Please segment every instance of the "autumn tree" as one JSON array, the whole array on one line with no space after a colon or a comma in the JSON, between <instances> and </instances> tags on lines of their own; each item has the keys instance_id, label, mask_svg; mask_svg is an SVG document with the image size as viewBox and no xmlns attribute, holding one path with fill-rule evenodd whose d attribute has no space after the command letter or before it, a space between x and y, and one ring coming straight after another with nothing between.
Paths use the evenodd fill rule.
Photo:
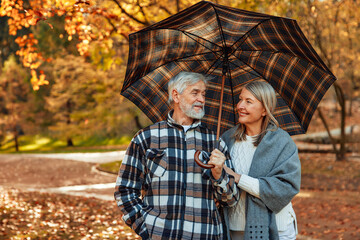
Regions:
<instances>
[{"instance_id":1,"label":"autumn tree","mask_svg":"<svg viewBox=\"0 0 360 240\"><path fill-rule=\"evenodd\" d=\"M33 33L25 34L19 34L19 31L25 28L28 29L40 23L47 25L49 31L53 31L53 19L57 17L62 17L65 22L64 27L66 34L59 34L59 38L64 38L70 41L77 38L77 48L80 54L84 56L88 56L91 44L95 42L102 43L104 48L110 48L127 44L128 34L162 19L194 3L196 1L173 1L177 4L169 4L169 1L129 1L110 0L106 1L94 0L30 0L26 1L18 0L4 0L1 2L0 15L8 18L9 35L17 36L16 41L20 48L17 53L21 58L24 65L32 70L32 82L34 89L38 89L40 85L49 84L44 75L39 72L40 66L45 62L51 60L44 57L39 48L39 43Z\"/></svg>"},{"instance_id":2,"label":"autumn tree","mask_svg":"<svg viewBox=\"0 0 360 240\"><path fill-rule=\"evenodd\" d=\"M0 17L0 66L3 66L4 62L8 59L10 55L15 54L19 47L18 46L15 42L15 37L10 35L9 32L9 28L7 23L7 19L3 17Z\"/></svg>"},{"instance_id":3,"label":"autumn tree","mask_svg":"<svg viewBox=\"0 0 360 240\"><path fill-rule=\"evenodd\" d=\"M46 98L48 110L54 114L55 125L50 128L54 131L58 133L67 140L67 146L74 146L73 138L81 134L86 134L86 120L89 114L88 109L95 108L96 104L93 95L99 83L99 79L103 77L85 62L83 58L69 55L65 57L54 60L53 71L54 84L52 86L50 96Z\"/></svg>"},{"instance_id":4,"label":"autumn tree","mask_svg":"<svg viewBox=\"0 0 360 240\"><path fill-rule=\"evenodd\" d=\"M150 124L150 120L132 103L121 96L119 90L122 86L122 80L124 77L124 69L117 68L107 70L105 76L102 80L101 85L102 87L98 89L94 95L95 100L98 103L92 111L93 115L89 116L89 124L94 125L93 129L93 133L101 137L115 138L119 136L129 135L133 135L140 129Z\"/></svg>"},{"instance_id":5,"label":"autumn tree","mask_svg":"<svg viewBox=\"0 0 360 240\"><path fill-rule=\"evenodd\" d=\"M66 139L68 146L74 146L74 137L81 138L96 136L107 138L113 138L122 135L132 134L137 131L136 127L144 127L134 125L134 120L138 114L127 110L132 107L129 102L124 102L119 92L122 82L118 79L121 79L121 74L119 70L111 69L106 72L90 63L85 62L84 58L69 55L55 60L54 61L53 75L54 83L51 88L50 96L46 98L47 104L47 109L54 114L54 124L50 128L56 135Z\"/></svg>"},{"instance_id":6,"label":"autumn tree","mask_svg":"<svg viewBox=\"0 0 360 240\"><path fill-rule=\"evenodd\" d=\"M360 15L358 11L354 11L354 9L359 9L359 2L350 0L343 0L341 1L315 1L309 2L304 12L307 12L307 17L303 20L306 24L310 39L314 44L325 63L338 79L333 85L333 92L336 98L340 111L340 126L341 131L340 140L340 147L336 147L336 140L331 136L330 131L327 126L327 120L319 107L319 114L329 134L337 160L345 160L346 144L347 138L345 134L346 118L347 112L351 113L351 108L354 97L358 95L358 89L360 86L360 73L356 67L360 62L359 54L360 48L359 42L360 32L359 25ZM351 103L347 105L347 102Z\"/></svg>"},{"instance_id":7,"label":"autumn tree","mask_svg":"<svg viewBox=\"0 0 360 240\"><path fill-rule=\"evenodd\" d=\"M13 136L15 148L16 151L19 151L19 135L23 130L24 125L29 123L29 118L31 115L31 103L30 98L32 97L30 93L29 75L27 73L16 61L14 56L10 56L8 60L4 63L4 67L2 69L0 77L0 105L1 113L0 111L1 118L0 122L1 128L7 132L10 132Z\"/></svg>"}]
</instances>

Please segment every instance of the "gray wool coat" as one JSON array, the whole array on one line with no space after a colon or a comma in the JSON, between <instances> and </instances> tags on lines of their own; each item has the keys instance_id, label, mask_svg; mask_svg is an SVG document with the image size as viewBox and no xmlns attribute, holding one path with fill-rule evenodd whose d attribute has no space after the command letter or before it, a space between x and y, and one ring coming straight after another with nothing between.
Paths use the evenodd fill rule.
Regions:
<instances>
[{"instance_id":1,"label":"gray wool coat","mask_svg":"<svg viewBox=\"0 0 360 240\"><path fill-rule=\"evenodd\" d=\"M267 132L256 149L248 175L259 180L260 192L260 199L246 193L246 212L245 239L269 239L274 240L278 239L278 233L275 218L275 214L285 207L300 190L301 174L301 167L297 148L294 142L288 133L280 128ZM235 126L224 133L221 138L225 141L230 152L235 142L234 134L238 126ZM229 226L228 221L227 208L224 208L224 215L226 226ZM228 236L230 240L229 230L227 228Z\"/></svg>"}]
</instances>

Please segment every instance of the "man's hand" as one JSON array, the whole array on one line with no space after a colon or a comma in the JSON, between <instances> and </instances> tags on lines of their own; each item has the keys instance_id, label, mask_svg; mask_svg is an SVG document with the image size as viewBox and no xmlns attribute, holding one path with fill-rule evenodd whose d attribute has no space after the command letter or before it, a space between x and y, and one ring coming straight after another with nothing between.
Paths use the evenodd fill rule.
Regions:
<instances>
[{"instance_id":1,"label":"man's hand","mask_svg":"<svg viewBox=\"0 0 360 240\"><path fill-rule=\"evenodd\" d=\"M213 174L214 179L218 180L221 176L226 158L225 156L220 150L216 149L211 152L211 154L210 159L207 164L213 164L215 168L211 168L212 176Z\"/></svg>"}]
</instances>

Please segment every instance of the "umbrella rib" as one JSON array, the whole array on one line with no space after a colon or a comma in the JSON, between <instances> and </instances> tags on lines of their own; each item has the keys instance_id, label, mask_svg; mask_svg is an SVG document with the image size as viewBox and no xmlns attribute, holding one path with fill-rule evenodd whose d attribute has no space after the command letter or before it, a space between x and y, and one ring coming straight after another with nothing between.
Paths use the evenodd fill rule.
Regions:
<instances>
[{"instance_id":1,"label":"umbrella rib","mask_svg":"<svg viewBox=\"0 0 360 240\"><path fill-rule=\"evenodd\" d=\"M221 39L222 39L223 47L226 47L225 37L224 34L221 23L219 16L219 15L216 8L215 8L213 4L212 6L214 10L217 21L219 26Z\"/></svg>"},{"instance_id":2,"label":"umbrella rib","mask_svg":"<svg viewBox=\"0 0 360 240\"><path fill-rule=\"evenodd\" d=\"M281 20L281 17L271 17L269 18L264 20L260 22L247 32L240 38L232 44L231 48L238 43L240 43L239 46L239 48L242 44L250 35L259 25L267 21L280 18ZM241 51L262 52L268 52L266 51L277 53L281 53L302 59L307 62L317 67L318 68L322 69L322 66L319 66L311 61L306 59L304 59L295 54L291 52L275 51L264 49L266 50L243 50ZM300 30L300 32L305 39L309 45L311 45L307 40L303 33ZM333 75L327 68L327 67L324 63L325 69L326 70L327 70ZM233 52L229 53L232 54L236 51L236 49L231 51ZM321 58L320 57L320 62L322 62Z\"/></svg>"},{"instance_id":3,"label":"umbrella rib","mask_svg":"<svg viewBox=\"0 0 360 240\"><path fill-rule=\"evenodd\" d=\"M215 71L215 69L219 66L214 67L213 66L218 62L218 65L220 65L220 63L222 62L215 61L209 68L206 72L206 73L211 74L213 74L211 73ZM212 69L214 70L210 72L208 71L211 69Z\"/></svg>"},{"instance_id":4,"label":"umbrella rib","mask_svg":"<svg viewBox=\"0 0 360 240\"><path fill-rule=\"evenodd\" d=\"M289 52L276 51L266 50L241 50L244 52L267 52L273 55L278 53L286 55L290 57L294 57L295 58L300 59L317 68L321 71L326 72L326 71L317 65L310 61L304 59L296 55L292 54ZM237 59L242 62L246 65L247 65L251 68L249 65L242 61L242 60L232 53L231 55L235 57ZM254 58L259 57L257 56L252 56ZM331 75L333 77L335 76L332 74L328 74ZM250 56L249 56L250 59L252 57ZM234 63L233 65L235 65Z\"/></svg>"},{"instance_id":5,"label":"umbrella rib","mask_svg":"<svg viewBox=\"0 0 360 240\"><path fill-rule=\"evenodd\" d=\"M214 51L209 48L205 45L201 43L202 42L196 40L195 37L199 38L206 41L207 42L220 48L221 48L221 47L214 43L194 34L189 33L184 31L178 30L181 32L185 35L187 36L207 49L215 54L218 52L221 52L221 50L219 51Z\"/></svg>"},{"instance_id":6,"label":"umbrella rib","mask_svg":"<svg viewBox=\"0 0 360 240\"><path fill-rule=\"evenodd\" d=\"M198 56L205 55L211 52L206 52L202 53L194 54L178 58L174 60L172 60L169 62L175 61L182 60L184 59L193 57ZM208 59L204 60L187 60L190 61L208 61ZM217 56L216 52L212 52L216 55ZM215 60L219 59L218 58L218 57L214 59Z\"/></svg>"},{"instance_id":7,"label":"umbrella rib","mask_svg":"<svg viewBox=\"0 0 360 240\"><path fill-rule=\"evenodd\" d=\"M235 44L239 43L239 46L243 45L242 44L250 35L258 26L266 21L268 21L272 19L273 18L267 18L269 19L265 19L261 21L253 27L253 28L246 32L246 34L245 34L237 40L232 44L231 48L232 50L232 48ZM235 51L237 50L233 50L233 52Z\"/></svg>"},{"instance_id":8,"label":"umbrella rib","mask_svg":"<svg viewBox=\"0 0 360 240\"><path fill-rule=\"evenodd\" d=\"M204 41L204 42L208 42L209 44L214 45L219 48L223 48L217 44L210 41L202 37L179 29L169 28L158 28L156 29L150 29L142 31L143 32L155 31L160 30L171 30L183 33L185 35L190 38L196 42L200 44L211 51L214 52L214 51L210 49L203 44L199 43L201 42L195 39L198 38Z\"/></svg>"},{"instance_id":9,"label":"umbrella rib","mask_svg":"<svg viewBox=\"0 0 360 240\"><path fill-rule=\"evenodd\" d=\"M261 78L265 79L262 75L246 63L241 60L242 59L236 58L243 63L251 69L259 75L257 75L255 74L250 71L246 70L245 68L233 63L234 62L230 62L230 64L231 64L242 69L250 74L255 76L258 77L263 77Z\"/></svg>"},{"instance_id":10,"label":"umbrella rib","mask_svg":"<svg viewBox=\"0 0 360 240\"><path fill-rule=\"evenodd\" d=\"M294 57L301 59L302 59L307 62L308 62L313 65L318 67L318 66L309 61L299 57L299 56L294 54L290 52L279 51L279 50L274 51L270 49L265 49L263 50L242 50L240 51L247 52L268 52L272 54L275 54L279 53ZM259 57L257 56L252 56L255 57ZM236 56L233 54L232 54L232 55Z\"/></svg>"},{"instance_id":11,"label":"umbrella rib","mask_svg":"<svg viewBox=\"0 0 360 240\"><path fill-rule=\"evenodd\" d=\"M269 18L264 20L260 22L247 32L240 38L232 44L231 49L234 45L239 44L239 48L242 44L259 25L262 24L267 21L269 21L273 19L280 18L278 17L271 17ZM264 50L243 50L241 51L258 52L267 52L278 53L282 53L294 56L299 58L297 55L293 54L291 54L291 52L273 51L270 49L266 49ZM233 50L231 54L236 51L236 50L237 49ZM306 61L308 61L307 59Z\"/></svg>"}]
</instances>

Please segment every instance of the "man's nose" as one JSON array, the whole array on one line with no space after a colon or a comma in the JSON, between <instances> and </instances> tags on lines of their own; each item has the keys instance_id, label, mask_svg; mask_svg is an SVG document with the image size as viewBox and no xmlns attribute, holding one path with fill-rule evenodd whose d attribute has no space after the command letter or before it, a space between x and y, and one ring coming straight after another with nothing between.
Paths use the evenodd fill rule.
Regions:
<instances>
[{"instance_id":1,"label":"man's nose","mask_svg":"<svg viewBox=\"0 0 360 240\"><path fill-rule=\"evenodd\" d=\"M197 99L197 101L201 102L202 103L206 102L205 101L205 96L204 96L201 94L200 94Z\"/></svg>"}]
</instances>

